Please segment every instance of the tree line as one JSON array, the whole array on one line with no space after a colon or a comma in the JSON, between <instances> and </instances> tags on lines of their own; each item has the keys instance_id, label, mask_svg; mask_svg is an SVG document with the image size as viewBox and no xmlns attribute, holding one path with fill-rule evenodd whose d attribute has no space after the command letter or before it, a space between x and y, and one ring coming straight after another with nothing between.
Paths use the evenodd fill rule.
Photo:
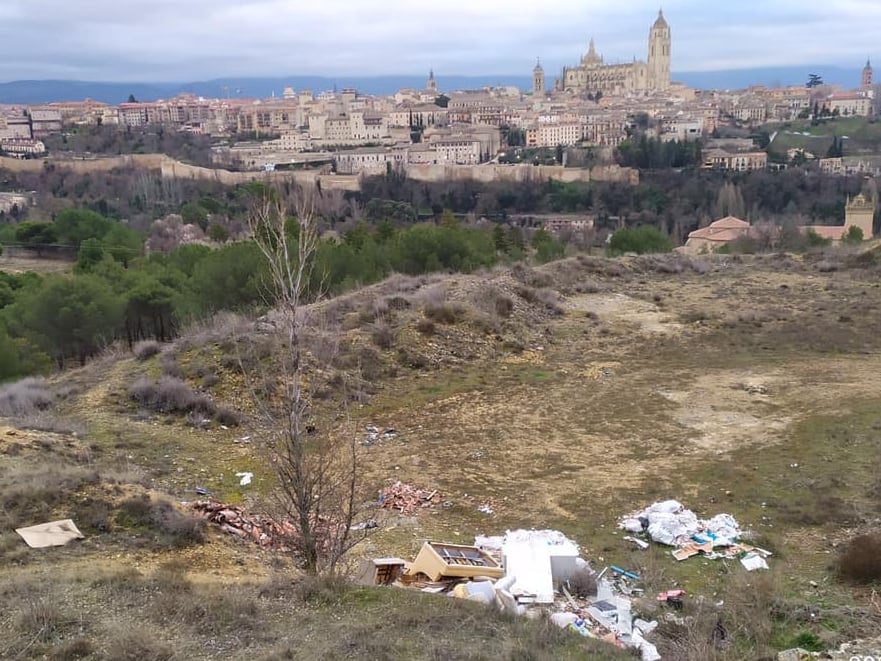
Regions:
<instances>
[{"instance_id":1,"label":"tree line","mask_svg":"<svg viewBox=\"0 0 881 661\"><path fill-rule=\"evenodd\" d=\"M78 252L72 275L0 274L0 379L4 380L63 367L72 362L84 363L110 343L121 340L131 345L144 339L170 340L189 322L223 310L250 312L262 310L273 297L265 260L252 239L215 246L187 244L167 253L142 254L142 236L133 230L89 210L68 210L51 221L10 226L15 230L40 225L41 234L77 246ZM562 244L546 232L536 232L528 245L520 231L466 226L446 211L437 222L414 223L400 228L387 219L372 226L362 222L344 234L326 233L315 246L314 265L304 291L310 301L321 293L335 294L382 279L394 272L415 275L438 271L469 272L532 255L543 262L563 254ZM295 237L298 231L297 218L289 218L288 231Z\"/></svg>"}]
</instances>

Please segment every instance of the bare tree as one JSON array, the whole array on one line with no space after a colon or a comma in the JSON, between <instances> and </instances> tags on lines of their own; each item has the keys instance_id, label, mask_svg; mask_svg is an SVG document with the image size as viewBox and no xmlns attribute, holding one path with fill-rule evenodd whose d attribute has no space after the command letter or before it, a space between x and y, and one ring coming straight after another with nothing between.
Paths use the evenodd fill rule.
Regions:
<instances>
[{"instance_id":1,"label":"bare tree","mask_svg":"<svg viewBox=\"0 0 881 661\"><path fill-rule=\"evenodd\" d=\"M314 261L319 242L314 191L295 190L289 200L283 200L277 189L269 189L254 201L248 216L249 228L266 262L268 273L268 286L274 307L271 317L278 334L278 345L272 355L273 369L280 377L280 390L275 397L256 397L272 465L278 481L279 511L285 527L291 530L289 542L308 573L334 573L346 553L363 538L365 526L356 526L356 519L366 514L357 503L359 489L357 443L346 414L342 423L317 419L312 403L323 379L330 373L332 360L338 349L339 334L325 324L326 319L306 297L314 298ZM289 209L297 220L293 228L289 222Z\"/></svg>"}]
</instances>

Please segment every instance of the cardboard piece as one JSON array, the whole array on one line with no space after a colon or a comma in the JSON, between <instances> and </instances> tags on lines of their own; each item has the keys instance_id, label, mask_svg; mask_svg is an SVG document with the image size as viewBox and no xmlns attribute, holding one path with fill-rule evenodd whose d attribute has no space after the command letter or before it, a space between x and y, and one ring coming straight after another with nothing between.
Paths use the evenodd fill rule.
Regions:
<instances>
[{"instance_id":1,"label":"cardboard piece","mask_svg":"<svg viewBox=\"0 0 881 661\"><path fill-rule=\"evenodd\" d=\"M65 545L75 539L84 539L84 535L79 530L71 519L65 519L28 527L16 529L16 531L31 548L42 548Z\"/></svg>"}]
</instances>

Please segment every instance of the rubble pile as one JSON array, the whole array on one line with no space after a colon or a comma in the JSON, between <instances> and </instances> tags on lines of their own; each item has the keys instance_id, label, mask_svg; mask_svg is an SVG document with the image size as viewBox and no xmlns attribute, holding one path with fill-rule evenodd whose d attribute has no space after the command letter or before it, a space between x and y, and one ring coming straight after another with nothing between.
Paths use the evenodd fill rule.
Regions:
<instances>
[{"instance_id":1,"label":"rubble pile","mask_svg":"<svg viewBox=\"0 0 881 661\"><path fill-rule=\"evenodd\" d=\"M617 646L638 651L643 661L657 661L661 658L655 646L647 639L657 626L657 622L644 620L636 616L631 598L644 592L634 584L640 580L637 574L615 566L608 567L598 574L580 557L578 545L556 530L515 530L500 536L481 536L476 538L474 546L426 541L415 559L410 563L397 558L382 558L365 561L361 571L362 583L370 585L391 585L480 602L512 614L527 615L546 612L557 625L587 637L600 639ZM587 573L596 580L592 595L577 580Z\"/></svg>"},{"instance_id":2,"label":"rubble pile","mask_svg":"<svg viewBox=\"0 0 881 661\"><path fill-rule=\"evenodd\" d=\"M738 523L731 514L718 514L710 519L699 519L696 514L676 500L669 500L655 503L645 509L628 514L619 519L619 527L632 535L643 535L660 544L675 547L671 553L677 560L682 561L699 554L708 559L739 559L747 570L768 569L765 559L771 555L769 551L737 541L743 535ZM637 537L627 536L626 539L646 548L646 543Z\"/></svg>"},{"instance_id":3,"label":"rubble pile","mask_svg":"<svg viewBox=\"0 0 881 661\"><path fill-rule=\"evenodd\" d=\"M243 507L210 501L198 501L190 504L196 515L219 527L222 531L254 542L265 547L277 547L285 551L283 540L296 533L291 523L285 522L281 525L270 518L265 516L247 514Z\"/></svg>"},{"instance_id":4,"label":"rubble pile","mask_svg":"<svg viewBox=\"0 0 881 661\"><path fill-rule=\"evenodd\" d=\"M437 490L429 491L398 481L381 491L379 500L379 504L382 508L396 510L405 514L413 514L424 508L431 507L438 494Z\"/></svg>"},{"instance_id":5,"label":"rubble pile","mask_svg":"<svg viewBox=\"0 0 881 661\"><path fill-rule=\"evenodd\" d=\"M296 536L296 527L288 520L279 522L270 517L263 515L248 514L243 507L212 501L197 501L190 504L196 516L204 519L208 522L217 526L224 532L258 544L263 547L271 548L285 552L295 551L289 544ZM318 525L315 532L319 538L327 538L328 534L327 526Z\"/></svg>"}]
</instances>

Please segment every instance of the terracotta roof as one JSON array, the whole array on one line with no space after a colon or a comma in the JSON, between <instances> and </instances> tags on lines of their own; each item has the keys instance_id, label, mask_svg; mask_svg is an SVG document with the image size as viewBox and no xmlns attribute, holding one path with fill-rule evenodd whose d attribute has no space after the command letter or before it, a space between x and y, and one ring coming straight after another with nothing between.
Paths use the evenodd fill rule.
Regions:
<instances>
[{"instance_id":1,"label":"terracotta roof","mask_svg":"<svg viewBox=\"0 0 881 661\"><path fill-rule=\"evenodd\" d=\"M709 240L726 242L731 241L749 231L750 224L747 222L732 216L728 216L712 223L708 226L689 233L688 239L695 238Z\"/></svg>"},{"instance_id":2,"label":"terracotta roof","mask_svg":"<svg viewBox=\"0 0 881 661\"><path fill-rule=\"evenodd\" d=\"M742 236L749 233L744 231L736 229L726 229L708 232L709 228L703 228L702 230L698 230L689 234L688 239L701 239L706 241L726 243L733 241Z\"/></svg>"},{"instance_id":3,"label":"terracotta roof","mask_svg":"<svg viewBox=\"0 0 881 661\"><path fill-rule=\"evenodd\" d=\"M709 225L709 227L723 229L732 229L749 228L750 223L730 215L714 222Z\"/></svg>"},{"instance_id":4,"label":"terracotta roof","mask_svg":"<svg viewBox=\"0 0 881 661\"><path fill-rule=\"evenodd\" d=\"M834 241L838 241L842 239L846 232L847 228L844 226L828 226L815 225L811 226L806 226L803 228L805 232L812 231L824 239L830 239Z\"/></svg>"}]
</instances>

